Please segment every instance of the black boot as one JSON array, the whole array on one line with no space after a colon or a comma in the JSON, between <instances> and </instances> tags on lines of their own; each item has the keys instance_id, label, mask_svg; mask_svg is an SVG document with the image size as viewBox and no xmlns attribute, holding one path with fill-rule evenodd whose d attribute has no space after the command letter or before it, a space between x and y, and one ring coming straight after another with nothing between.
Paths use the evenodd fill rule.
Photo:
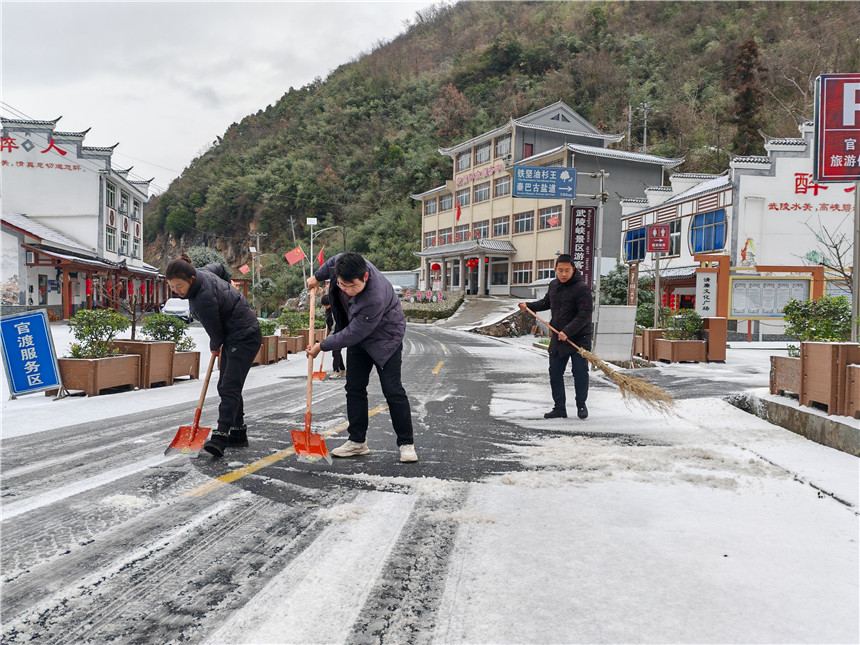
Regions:
<instances>
[{"instance_id":1,"label":"black boot","mask_svg":"<svg viewBox=\"0 0 860 645\"><path fill-rule=\"evenodd\" d=\"M229 436L228 432L214 430L209 439L203 444L203 450L211 454L214 460L221 458L224 454L224 450L228 444L229 440Z\"/></svg>"},{"instance_id":2,"label":"black boot","mask_svg":"<svg viewBox=\"0 0 860 645\"><path fill-rule=\"evenodd\" d=\"M588 410L586 406L585 402L577 402L577 416L581 419L586 419L588 416Z\"/></svg>"},{"instance_id":3,"label":"black boot","mask_svg":"<svg viewBox=\"0 0 860 645\"><path fill-rule=\"evenodd\" d=\"M544 419L563 418L567 418L567 414L565 410L561 410L554 408L549 412L544 414Z\"/></svg>"},{"instance_id":4,"label":"black boot","mask_svg":"<svg viewBox=\"0 0 860 645\"><path fill-rule=\"evenodd\" d=\"M248 447L247 430L247 426L243 424L236 426L232 426L229 430L228 441L227 445L231 447Z\"/></svg>"}]
</instances>

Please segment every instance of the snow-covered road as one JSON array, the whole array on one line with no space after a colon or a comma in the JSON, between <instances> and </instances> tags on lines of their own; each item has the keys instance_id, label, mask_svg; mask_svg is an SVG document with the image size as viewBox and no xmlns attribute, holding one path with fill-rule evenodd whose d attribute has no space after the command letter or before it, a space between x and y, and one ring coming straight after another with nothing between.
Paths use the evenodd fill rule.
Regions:
<instances>
[{"instance_id":1,"label":"snow-covered road","mask_svg":"<svg viewBox=\"0 0 860 645\"><path fill-rule=\"evenodd\" d=\"M151 390L52 401L37 394L2 403L2 642L109 642L291 643L858 642L858 519L860 462L748 415L722 400L722 393L766 386L768 350L731 349L726 364L659 366L661 383L677 383L677 413L664 417L624 403L613 385L594 374L587 421L542 419L551 404L544 356L521 340L499 340L410 324L404 355L405 383L413 405L419 464L399 464L386 410L375 407L370 432L371 455L314 467L293 461L287 429L302 426L305 362L301 357L251 370L246 399L253 444L218 461L159 456L180 423L188 423L199 393L199 380ZM314 424L339 443L345 418L342 381L315 384ZM216 396L213 385L202 423L213 422ZM371 407L384 404L377 384L371 383Z\"/></svg>"}]
</instances>

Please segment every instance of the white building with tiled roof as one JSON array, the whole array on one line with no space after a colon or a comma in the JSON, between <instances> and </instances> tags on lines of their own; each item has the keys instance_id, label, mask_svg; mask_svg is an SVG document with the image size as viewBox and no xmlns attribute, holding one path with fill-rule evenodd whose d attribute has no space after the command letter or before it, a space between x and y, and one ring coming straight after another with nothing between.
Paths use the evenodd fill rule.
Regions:
<instances>
[{"instance_id":1,"label":"white building with tiled roof","mask_svg":"<svg viewBox=\"0 0 860 645\"><path fill-rule=\"evenodd\" d=\"M614 266L619 253L621 198L642 194L642 185L661 184L665 173L684 161L605 147L622 140L623 135L602 133L563 102L558 102L453 146L438 149L441 154L452 157L454 178L444 185L410 196L422 204L422 225L421 282L426 287L467 290L471 294L530 295L530 283L553 275L556 256L570 252L579 265L578 251L582 246L582 226L574 224L574 214L584 207L597 207L601 181L591 175L602 170L609 173L605 186L607 197L603 213L602 255L604 272ZM513 165L541 167L574 167L578 170L577 196L572 200L512 197ZM590 231L596 231L596 222L590 222Z\"/></svg>"},{"instance_id":2,"label":"white building with tiled roof","mask_svg":"<svg viewBox=\"0 0 860 645\"><path fill-rule=\"evenodd\" d=\"M3 310L13 307L44 307L65 318L81 307L116 306L119 299L128 300L132 289L140 306L155 307L163 298L157 287L162 287L157 270L143 261L143 206L148 197L149 181L130 180L130 169L115 169L111 163L115 146L97 147L83 145L88 132L66 132L55 129L60 118L50 121L2 119L2 137L0 141L0 178L3 192L2 241Z\"/></svg>"}]
</instances>

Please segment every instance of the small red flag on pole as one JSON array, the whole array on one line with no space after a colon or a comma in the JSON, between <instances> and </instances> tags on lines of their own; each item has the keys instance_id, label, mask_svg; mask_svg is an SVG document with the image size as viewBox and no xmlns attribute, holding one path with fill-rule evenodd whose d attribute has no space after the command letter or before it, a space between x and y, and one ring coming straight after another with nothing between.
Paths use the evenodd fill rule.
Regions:
<instances>
[{"instance_id":1,"label":"small red flag on pole","mask_svg":"<svg viewBox=\"0 0 860 645\"><path fill-rule=\"evenodd\" d=\"M246 265L242 265L244 266L239 267L239 270L243 275L248 273L250 270L250 268Z\"/></svg>"},{"instance_id":2,"label":"small red flag on pole","mask_svg":"<svg viewBox=\"0 0 860 645\"><path fill-rule=\"evenodd\" d=\"M293 265L301 260L306 257L299 245L296 248L286 253L285 252L285 257L289 264Z\"/></svg>"},{"instance_id":3,"label":"small red flag on pole","mask_svg":"<svg viewBox=\"0 0 860 645\"><path fill-rule=\"evenodd\" d=\"M316 259L320 267L323 265L324 261L324 245L320 250L320 251Z\"/></svg>"}]
</instances>

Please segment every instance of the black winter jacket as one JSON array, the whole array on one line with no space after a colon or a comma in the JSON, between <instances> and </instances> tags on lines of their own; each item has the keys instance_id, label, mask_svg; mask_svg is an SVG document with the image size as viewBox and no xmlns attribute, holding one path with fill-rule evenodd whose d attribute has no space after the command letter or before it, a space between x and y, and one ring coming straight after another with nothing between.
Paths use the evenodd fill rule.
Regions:
<instances>
[{"instance_id":1,"label":"black winter jacket","mask_svg":"<svg viewBox=\"0 0 860 645\"><path fill-rule=\"evenodd\" d=\"M210 350L217 351L222 345L252 340L260 334L259 321L244 296L230 284L228 275L220 263L212 263L196 270L196 276L186 296L189 301L191 312L194 318L200 321L210 338Z\"/></svg>"},{"instance_id":2,"label":"black winter jacket","mask_svg":"<svg viewBox=\"0 0 860 645\"><path fill-rule=\"evenodd\" d=\"M586 349L590 349L592 330L592 321L593 303L591 291L583 279L580 271L576 269L573 276L564 284L557 278L550 283L546 295L542 299L525 303L534 312L550 309L551 313L550 326L566 334L571 341ZM552 333L549 349L550 353L557 352L561 355L571 355L577 351L568 343L559 341L558 336Z\"/></svg>"},{"instance_id":3,"label":"black winter jacket","mask_svg":"<svg viewBox=\"0 0 860 645\"><path fill-rule=\"evenodd\" d=\"M329 294L336 332L325 339L321 345L322 350L329 351L359 345L371 356L378 368L382 368L401 345L406 329L406 320L399 300L391 284L371 263L367 262L368 279L365 288L359 293L348 300L348 315L343 309L340 296L341 292L337 284L334 266L340 255L336 255L323 264L314 275L321 282L331 280Z\"/></svg>"}]
</instances>

